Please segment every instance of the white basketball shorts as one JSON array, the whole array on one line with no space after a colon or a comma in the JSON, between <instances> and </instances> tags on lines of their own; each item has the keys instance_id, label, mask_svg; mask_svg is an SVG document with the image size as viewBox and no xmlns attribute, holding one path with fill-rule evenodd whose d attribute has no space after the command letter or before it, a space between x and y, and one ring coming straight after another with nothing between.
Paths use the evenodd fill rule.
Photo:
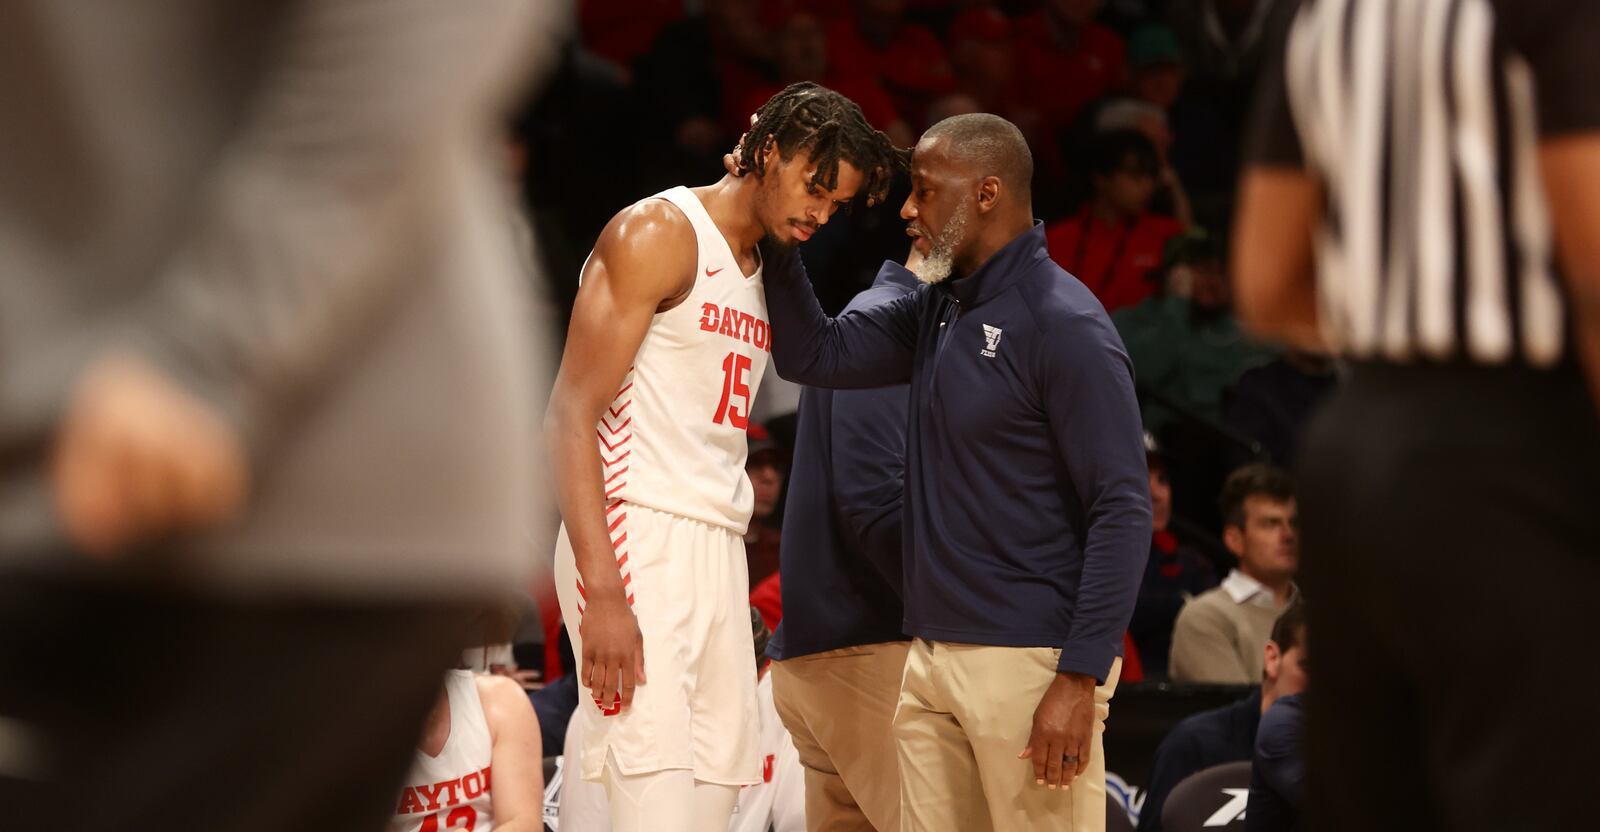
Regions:
<instances>
[{"instance_id":1,"label":"white basketball shorts","mask_svg":"<svg viewBox=\"0 0 1600 832\"><path fill-rule=\"evenodd\" d=\"M607 519L620 572L643 638L646 683L637 687L631 708L609 715L596 705L593 694L580 678L579 704L572 719L583 721L584 738L580 766L568 760L568 773L579 771L584 780L599 781L609 753L622 773L633 775L669 769L692 769L695 780L728 785L753 785L762 781L754 651L750 622L746 558L742 538L732 530L619 501L609 507ZM581 673L583 593L568 535L563 525L558 538L554 564L556 585L564 620Z\"/></svg>"}]
</instances>

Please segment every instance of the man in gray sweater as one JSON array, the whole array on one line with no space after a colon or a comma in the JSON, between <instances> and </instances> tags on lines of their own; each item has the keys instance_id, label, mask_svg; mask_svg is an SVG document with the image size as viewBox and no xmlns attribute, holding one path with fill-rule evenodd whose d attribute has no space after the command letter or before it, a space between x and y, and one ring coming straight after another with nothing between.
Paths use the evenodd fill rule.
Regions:
<instances>
[{"instance_id":1,"label":"man in gray sweater","mask_svg":"<svg viewBox=\"0 0 1600 832\"><path fill-rule=\"evenodd\" d=\"M1264 463L1252 463L1233 472L1224 483L1220 501L1224 522L1224 543L1240 562L1218 586L1187 601L1175 621L1169 668L1172 680L1181 682L1243 685L1258 683L1262 676L1264 657L1260 646L1268 641L1276 620L1298 593L1293 581L1299 565L1298 516L1293 480L1286 471Z\"/></svg>"},{"instance_id":2,"label":"man in gray sweater","mask_svg":"<svg viewBox=\"0 0 1600 832\"><path fill-rule=\"evenodd\" d=\"M63 3L25 0L0 6L0 488L0 797L8 828L379 829L442 671L456 661L475 607L527 577L529 519L538 512L532 469L536 400L526 304L493 155L497 118L535 59L555 51L562 5L505 0L303 0L292 2Z\"/></svg>"}]
</instances>

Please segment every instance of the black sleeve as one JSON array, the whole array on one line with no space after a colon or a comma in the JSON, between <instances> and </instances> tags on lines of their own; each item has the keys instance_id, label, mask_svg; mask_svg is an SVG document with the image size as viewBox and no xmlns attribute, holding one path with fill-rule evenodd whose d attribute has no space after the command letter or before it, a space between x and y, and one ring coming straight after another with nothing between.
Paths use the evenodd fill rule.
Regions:
<instances>
[{"instance_id":1,"label":"black sleeve","mask_svg":"<svg viewBox=\"0 0 1600 832\"><path fill-rule=\"evenodd\" d=\"M1289 31L1300 7L1300 2L1282 3L1274 13L1268 31L1267 56L1255 90L1254 101L1246 122L1244 132L1244 156L1247 166L1303 167L1305 163L1301 141L1293 118L1285 73Z\"/></svg>"},{"instance_id":2,"label":"black sleeve","mask_svg":"<svg viewBox=\"0 0 1600 832\"><path fill-rule=\"evenodd\" d=\"M1520 1L1498 3L1497 13L1506 17L1507 36L1512 47L1526 59L1531 67L1537 92L1538 118L1542 136L1547 137L1600 129L1600 60L1596 60L1596 44L1600 44L1600 4L1591 0L1570 0L1566 2L1530 2Z\"/></svg>"}]
</instances>

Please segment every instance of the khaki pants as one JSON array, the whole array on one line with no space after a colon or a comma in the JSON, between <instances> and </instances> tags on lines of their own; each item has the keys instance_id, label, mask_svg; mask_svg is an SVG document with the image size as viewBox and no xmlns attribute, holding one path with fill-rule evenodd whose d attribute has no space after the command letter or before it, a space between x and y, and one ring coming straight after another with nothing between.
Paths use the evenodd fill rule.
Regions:
<instances>
[{"instance_id":1,"label":"khaki pants","mask_svg":"<svg viewBox=\"0 0 1600 832\"><path fill-rule=\"evenodd\" d=\"M915 639L909 652L894 727L900 760L902 829L911 832L1010 832L1037 829L1101 832L1105 829L1106 793L1102 735L1121 665L1115 663L1105 684L1095 689L1094 737L1088 768L1065 791L1036 785L1032 759L1017 759L1027 745L1037 705L1056 675L1059 649L977 646Z\"/></svg>"},{"instance_id":2,"label":"khaki pants","mask_svg":"<svg viewBox=\"0 0 1600 832\"><path fill-rule=\"evenodd\" d=\"M806 817L809 832L896 832L900 827L900 805L897 757L892 727L909 642L890 642L842 649L775 662L771 668L776 709L794 742L805 771Z\"/></svg>"}]
</instances>

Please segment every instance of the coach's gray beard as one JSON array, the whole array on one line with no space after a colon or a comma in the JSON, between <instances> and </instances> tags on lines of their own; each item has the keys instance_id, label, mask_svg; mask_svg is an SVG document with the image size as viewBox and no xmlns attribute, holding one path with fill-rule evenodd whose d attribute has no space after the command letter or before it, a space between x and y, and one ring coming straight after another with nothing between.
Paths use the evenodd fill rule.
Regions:
<instances>
[{"instance_id":1,"label":"coach's gray beard","mask_svg":"<svg viewBox=\"0 0 1600 832\"><path fill-rule=\"evenodd\" d=\"M958 206L950 221L939 235L930 241L930 251L914 270L914 274L922 282L930 285L937 284L949 278L953 268L953 257L955 249L964 242L968 222L970 218L970 204L964 200Z\"/></svg>"}]
</instances>

